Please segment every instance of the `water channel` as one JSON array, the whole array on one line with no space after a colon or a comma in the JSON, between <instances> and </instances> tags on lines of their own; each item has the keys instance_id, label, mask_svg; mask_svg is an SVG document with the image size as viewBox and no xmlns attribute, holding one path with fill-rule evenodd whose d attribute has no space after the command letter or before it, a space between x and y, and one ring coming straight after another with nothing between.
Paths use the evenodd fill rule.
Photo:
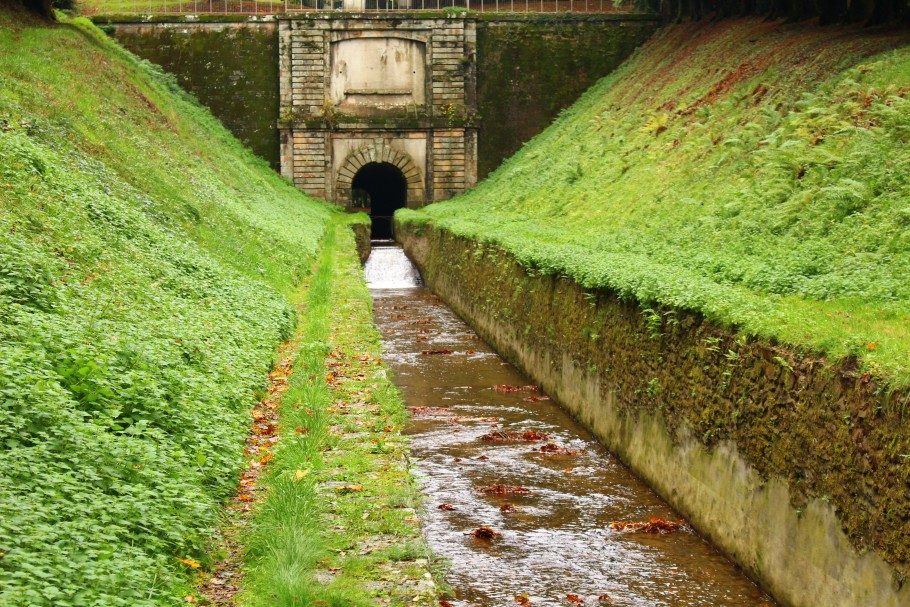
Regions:
<instances>
[{"instance_id":1,"label":"water channel","mask_svg":"<svg viewBox=\"0 0 910 607\"><path fill-rule=\"evenodd\" d=\"M459 607L487 607L524 604L547 606L578 604L647 607L771 606L775 603L720 553L685 525L673 532L655 533L616 528L622 522L679 521L681 517L596 441L588 431L532 385L530 380L501 358L438 298L420 286L419 275L399 247L375 246L365 269L374 300L375 318L383 337L385 359L412 415L409 430L413 456L425 496L424 530L433 551L451 561L448 579L455 593L450 602ZM486 526L501 536L491 539L475 538L474 530Z\"/></svg>"}]
</instances>

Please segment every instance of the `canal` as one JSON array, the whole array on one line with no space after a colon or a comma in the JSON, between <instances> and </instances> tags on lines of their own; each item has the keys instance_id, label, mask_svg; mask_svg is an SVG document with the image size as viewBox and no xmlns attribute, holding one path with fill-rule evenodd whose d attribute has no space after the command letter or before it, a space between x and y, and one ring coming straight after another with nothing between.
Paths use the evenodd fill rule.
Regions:
<instances>
[{"instance_id":1,"label":"canal","mask_svg":"<svg viewBox=\"0 0 910 607\"><path fill-rule=\"evenodd\" d=\"M419 275L401 250L394 246L375 246L365 269L374 299L374 315L384 340L384 355L412 416L409 428L414 463L425 495L424 532L434 552L450 561L448 580L455 593L449 600L453 606L489 607L515 604L549 606L578 604L647 607L750 607L774 605L773 601L718 551L697 534L667 504L597 442L596 438L538 389L512 365L502 359L438 298L420 286Z\"/></svg>"}]
</instances>

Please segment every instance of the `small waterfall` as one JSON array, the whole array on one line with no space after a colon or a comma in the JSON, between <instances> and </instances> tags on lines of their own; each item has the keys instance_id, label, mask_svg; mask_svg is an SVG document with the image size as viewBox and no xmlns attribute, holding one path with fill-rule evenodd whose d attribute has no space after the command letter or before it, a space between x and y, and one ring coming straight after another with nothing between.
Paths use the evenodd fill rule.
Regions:
<instances>
[{"instance_id":1,"label":"small waterfall","mask_svg":"<svg viewBox=\"0 0 910 607\"><path fill-rule=\"evenodd\" d=\"M367 284L372 289L401 289L414 288L422 286L421 278L418 270L411 262L401 248L397 246L374 246L364 268Z\"/></svg>"}]
</instances>

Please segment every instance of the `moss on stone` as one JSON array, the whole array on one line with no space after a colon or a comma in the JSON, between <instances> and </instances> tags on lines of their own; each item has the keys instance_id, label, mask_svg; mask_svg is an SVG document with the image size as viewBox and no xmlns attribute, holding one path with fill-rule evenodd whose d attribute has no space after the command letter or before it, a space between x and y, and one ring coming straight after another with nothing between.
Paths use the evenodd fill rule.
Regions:
<instances>
[{"instance_id":1,"label":"moss on stone","mask_svg":"<svg viewBox=\"0 0 910 607\"><path fill-rule=\"evenodd\" d=\"M278 124L279 103L277 30L275 24L252 23L246 24L228 23L224 27L199 25L186 27L111 25L114 37L124 46L139 56L159 65L176 76L180 85L194 94L240 140L277 169L279 165Z\"/></svg>"},{"instance_id":2,"label":"moss on stone","mask_svg":"<svg viewBox=\"0 0 910 607\"><path fill-rule=\"evenodd\" d=\"M598 79L610 73L656 29L657 22L630 15L608 19L603 17L554 15L528 19L504 18L501 14L495 19L479 22L477 30L477 92L479 121L478 176L483 178L551 122L563 108L567 107Z\"/></svg>"}]
</instances>

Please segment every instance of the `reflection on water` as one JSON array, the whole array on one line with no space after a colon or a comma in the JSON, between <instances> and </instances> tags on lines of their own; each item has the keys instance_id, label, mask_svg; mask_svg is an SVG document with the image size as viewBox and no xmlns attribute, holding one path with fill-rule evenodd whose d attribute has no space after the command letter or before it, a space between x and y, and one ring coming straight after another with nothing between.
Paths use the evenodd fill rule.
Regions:
<instances>
[{"instance_id":1,"label":"reflection on water","mask_svg":"<svg viewBox=\"0 0 910 607\"><path fill-rule=\"evenodd\" d=\"M399 249L376 250L367 267L374 289L375 317L384 338L385 356L408 406L416 409L410 427L414 459L426 497L425 532L434 551L452 561L449 580L457 593L454 605L482 607L516 604L515 595L527 594L533 605L567 605L568 594L575 594L588 605L644 606L770 606L773 602L727 560L692 531L661 535L611 531L611 521L642 521L654 516L677 520L679 516L594 440L593 436L539 391L509 391L503 385L520 387L531 382L501 359L436 297L423 288L382 288L389 274L387 269L408 263ZM496 430L522 432L534 430L548 434L548 440L533 442L488 442L480 437ZM502 495L484 493L480 488L498 483L526 487L529 493ZM469 533L481 525L500 531L503 537L490 541L477 540ZM566 449L555 453L540 452L545 443ZM379 263L393 264L377 272Z\"/></svg>"}]
</instances>

